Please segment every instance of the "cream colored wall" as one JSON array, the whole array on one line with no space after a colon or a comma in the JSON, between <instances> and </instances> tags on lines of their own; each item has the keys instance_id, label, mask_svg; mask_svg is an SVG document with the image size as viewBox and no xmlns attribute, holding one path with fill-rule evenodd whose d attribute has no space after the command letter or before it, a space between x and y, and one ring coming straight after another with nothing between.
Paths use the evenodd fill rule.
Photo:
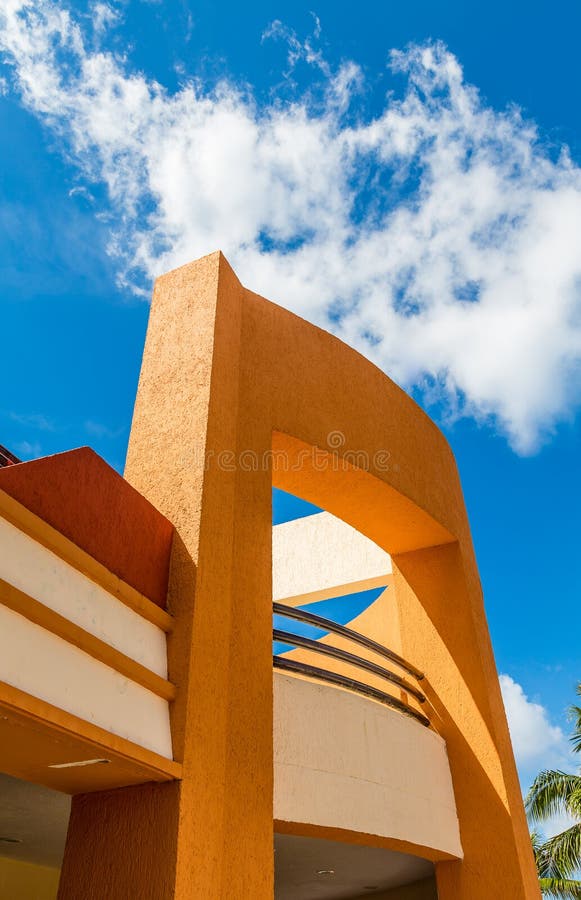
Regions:
<instances>
[{"instance_id":1,"label":"cream colored wall","mask_svg":"<svg viewBox=\"0 0 581 900\"><path fill-rule=\"evenodd\" d=\"M96 725L171 759L172 749L168 702L84 652L74 645L31 622L23 616L0 604L0 680Z\"/></svg>"},{"instance_id":2,"label":"cream colored wall","mask_svg":"<svg viewBox=\"0 0 581 900\"><path fill-rule=\"evenodd\" d=\"M329 513L324 512L281 524L273 527L273 599L280 600L289 597L388 574L392 571L390 556L355 529Z\"/></svg>"},{"instance_id":3,"label":"cream colored wall","mask_svg":"<svg viewBox=\"0 0 581 900\"><path fill-rule=\"evenodd\" d=\"M162 677L167 678L167 661L165 633L59 557L0 516L0 544L2 551L0 558L0 577L79 626Z\"/></svg>"},{"instance_id":4,"label":"cream colored wall","mask_svg":"<svg viewBox=\"0 0 581 900\"><path fill-rule=\"evenodd\" d=\"M275 672L274 681L274 746L275 768L274 818L281 821L337 828L403 841L460 857L462 853L452 782L444 741L435 733L405 716L375 702L346 691Z\"/></svg>"},{"instance_id":5,"label":"cream colored wall","mask_svg":"<svg viewBox=\"0 0 581 900\"><path fill-rule=\"evenodd\" d=\"M163 631L40 543L0 516L0 669L0 681L172 760L172 743L167 699L133 679L133 660L156 676L167 678L167 658L166 635ZM58 635L26 617L27 610L11 608L8 596L13 587L45 608L77 626L77 635L93 636L128 658L127 668L116 671L115 660L95 658L81 642L78 646L68 634Z\"/></svg>"},{"instance_id":6,"label":"cream colored wall","mask_svg":"<svg viewBox=\"0 0 581 900\"><path fill-rule=\"evenodd\" d=\"M41 866L0 857L0 899L5 900L56 900L60 873L58 869Z\"/></svg>"}]
</instances>

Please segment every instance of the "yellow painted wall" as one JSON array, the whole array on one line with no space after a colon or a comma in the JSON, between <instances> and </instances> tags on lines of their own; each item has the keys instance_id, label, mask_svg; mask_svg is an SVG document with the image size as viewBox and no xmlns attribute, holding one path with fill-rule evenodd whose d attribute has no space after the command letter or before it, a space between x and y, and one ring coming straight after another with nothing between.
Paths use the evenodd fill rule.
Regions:
<instances>
[{"instance_id":1,"label":"yellow painted wall","mask_svg":"<svg viewBox=\"0 0 581 900\"><path fill-rule=\"evenodd\" d=\"M4 857L0 857L0 900L56 900L60 870L55 868L41 866Z\"/></svg>"}]
</instances>

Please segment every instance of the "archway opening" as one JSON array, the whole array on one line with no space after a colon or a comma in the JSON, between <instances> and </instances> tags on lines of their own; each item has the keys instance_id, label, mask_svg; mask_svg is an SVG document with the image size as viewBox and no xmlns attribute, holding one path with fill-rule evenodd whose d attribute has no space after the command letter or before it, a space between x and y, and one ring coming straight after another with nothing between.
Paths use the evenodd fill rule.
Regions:
<instances>
[{"instance_id":1,"label":"archway opening","mask_svg":"<svg viewBox=\"0 0 581 900\"><path fill-rule=\"evenodd\" d=\"M402 657L398 604L390 554L355 528L318 505L274 487L272 531L275 803L275 900L322 898L355 898L374 896L394 900L430 900L437 897L432 860L439 847L437 833L451 832L446 850L454 847L456 822L441 808L436 814L427 800L432 780L453 799L444 743L430 727L428 706L421 687L422 673ZM333 839L338 829L342 840Z\"/></svg>"}]
</instances>

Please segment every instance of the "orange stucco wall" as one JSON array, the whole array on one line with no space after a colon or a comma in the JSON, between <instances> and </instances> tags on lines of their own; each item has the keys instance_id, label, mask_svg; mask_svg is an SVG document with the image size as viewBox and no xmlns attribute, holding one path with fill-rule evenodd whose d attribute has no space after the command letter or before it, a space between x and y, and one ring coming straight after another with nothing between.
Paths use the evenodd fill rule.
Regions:
<instances>
[{"instance_id":1,"label":"orange stucco wall","mask_svg":"<svg viewBox=\"0 0 581 900\"><path fill-rule=\"evenodd\" d=\"M72 802L65 855L60 875L58 900L127 900L141 898L168 900L174 896L176 848L179 807L177 800L180 788L179 782L163 784L150 784L92 793L75 795ZM195 897L195 893L181 895Z\"/></svg>"},{"instance_id":2,"label":"orange stucco wall","mask_svg":"<svg viewBox=\"0 0 581 900\"><path fill-rule=\"evenodd\" d=\"M179 688L172 719L174 748L183 767L175 883L175 897L257 898L273 896L272 841L272 704L270 524L271 480L267 470L248 477L235 468L229 471L206 465L207 456L228 447L235 453L269 440L268 424L246 415L242 397L249 389L240 366L244 291L217 254L206 260L192 286L189 271L171 282L159 282L153 304L127 462L126 477L172 521L176 529L167 607L176 619L168 644L169 677Z\"/></svg>"},{"instance_id":3,"label":"orange stucco wall","mask_svg":"<svg viewBox=\"0 0 581 900\"><path fill-rule=\"evenodd\" d=\"M156 283L125 475L176 527L167 604L177 621L169 646L170 678L179 688L173 711L173 738L185 777L174 798L176 838L157 862L175 872L171 893L155 897L269 898L273 893L272 815L271 482L313 502L353 525L393 556L402 654L427 673L427 690L436 727L447 742L465 858L435 865L440 900L488 900L499 893L514 900L539 898L521 797L484 613L480 585L458 476L452 453L438 429L407 395L370 363L335 338L243 288L220 253L162 276ZM129 816L120 801L117 826L126 853L132 841ZM259 462L273 447L276 457L272 468ZM343 434L339 448L331 434Z\"/></svg>"}]
</instances>

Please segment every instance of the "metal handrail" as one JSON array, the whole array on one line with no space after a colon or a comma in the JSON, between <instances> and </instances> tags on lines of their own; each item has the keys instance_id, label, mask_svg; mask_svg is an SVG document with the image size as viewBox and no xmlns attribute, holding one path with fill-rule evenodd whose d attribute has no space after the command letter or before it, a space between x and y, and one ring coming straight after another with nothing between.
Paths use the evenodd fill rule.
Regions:
<instances>
[{"instance_id":1,"label":"metal handrail","mask_svg":"<svg viewBox=\"0 0 581 900\"><path fill-rule=\"evenodd\" d=\"M348 689L372 698L413 718L426 726L430 725L429 719L410 705L405 698L399 699L377 688L348 676L280 655L273 655L273 666L279 669L300 674ZM273 628L273 639L288 645L325 655L369 672L392 683L421 703L425 702L426 696L406 679L374 662L327 643L277 628ZM421 672L393 651L355 631L316 614L297 608L274 602L273 612L284 617L313 625L352 641L393 662L418 681L425 677Z\"/></svg>"},{"instance_id":2,"label":"metal handrail","mask_svg":"<svg viewBox=\"0 0 581 900\"><path fill-rule=\"evenodd\" d=\"M340 686L372 698L418 721L424 726L429 727L430 723L428 718L403 702L394 697L366 684L331 671L327 670L284 657L273 656L273 666L279 669L292 672Z\"/></svg>"},{"instance_id":3,"label":"metal handrail","mask_svg":"<svg viewBox=\"0 0 581 900\"><path fill-rule=\"evenodd\" d=\"M290 607L278 602L273 602L273 612L284 617L321 627L325 630L334 633L359 644L367 649L376 653L396 664L410 675L419 681L424 678L424 674L418 669L409 663L402 657L378 643L353 630L320 616L295 607Z\"/></svg>"},{"instance_id":4,"label":"metal handrail","mask_svg":"<svg viewBox=\"0 0 581 900\"><path fill-rule=\"evenodd\" d=\"M349 652L300 635L277 629L273 629L273 639L295 647L299 647L319 653L345 662L356 667L366 670L396 685L405 691L413 695L420 703L424 703L426 699L425 695L407 681L396 674L370 661Z\"/></svg>"}]
</instances>

